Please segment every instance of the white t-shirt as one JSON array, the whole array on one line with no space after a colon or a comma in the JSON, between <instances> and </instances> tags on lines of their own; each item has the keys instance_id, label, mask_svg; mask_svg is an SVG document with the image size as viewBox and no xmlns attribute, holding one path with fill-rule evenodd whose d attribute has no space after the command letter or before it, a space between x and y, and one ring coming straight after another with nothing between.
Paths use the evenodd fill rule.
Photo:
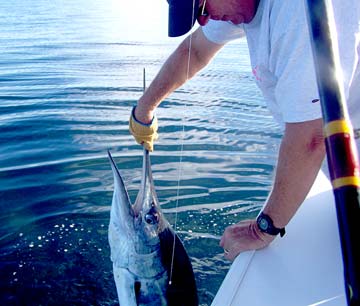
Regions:
<instances>
[{"instance_id":1,"label":"white t-shirt","mask_svg":"<svg viewBox=\"0 0 360 306\"><path fill-rule=\"evenodd\" d=\"M204 34L210 41L222 44L246 35L254 77L265 98L269 109L280 124L295 122L301 122L321 118L321 111L312 54L305 7L305 0L261 0L255 17L249 24L235 25L229 22L211 20L203 29ZM332 0L333 4L338 33L340 60L344 75L344 84L345 94L348 101L352 121L354 128L360 128L360 67L359 63L360 45L360 0Z\"/></svg>"}]
</instances>

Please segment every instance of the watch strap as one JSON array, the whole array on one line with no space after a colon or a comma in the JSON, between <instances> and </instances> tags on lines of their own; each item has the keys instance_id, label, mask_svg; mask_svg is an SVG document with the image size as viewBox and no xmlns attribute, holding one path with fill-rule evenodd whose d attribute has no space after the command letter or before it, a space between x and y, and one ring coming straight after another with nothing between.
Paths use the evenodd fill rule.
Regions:
<instances>
[{"instance_id":1,"label":"watch strap","mask_svg":"<svg viewBox=\"0 0 360 306\"><path fill-rule=\"evenodd\" d=\"M276 236L276 235L280 234L280 237L283 237L285 234L285 228L278 228L274 226L273 221L270 216L262 212L261 212L259 216L257 218L257 223L259 230L268 234ZM261 224L263 222L261 221L266 221L267 224L266 228L263 228Z\"/></svg>"}]
</instances>

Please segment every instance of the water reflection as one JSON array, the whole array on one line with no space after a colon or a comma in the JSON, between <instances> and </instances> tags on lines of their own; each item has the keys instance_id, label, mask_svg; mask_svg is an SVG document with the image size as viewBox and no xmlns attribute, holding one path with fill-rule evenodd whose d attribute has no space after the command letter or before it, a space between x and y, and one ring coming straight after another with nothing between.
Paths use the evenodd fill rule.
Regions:
<instances>
[{"instance_id":1,"label":"water reflection","mask_svg":"<svg viewBox=\"0 0 360 306\"><path fill-rule=\"evenodd\" d=\"M116 19L116 11L111 9L114 1L57 1L49 2L41 0L28 5L22 0L0 3L0 33L2 41L0 56L2 93L0 97L0 271L0 305L117 305L107 239L107 228L113 185L112 175L106 152L110 148L115 157L133 201L140 186L142 151L129 134L127 125L130 110L142 93L142 70L146 67L148 80L152 79L166 57L177 46L175 41L143 41L124 38L132 29L115 29L121 22ZM173 224L177 213L177 229L194 264L201 304L209 306L229 266L218 245L220 236L227 225L255 215L266 198L270 185L280 133L266 109L258 91L253 83L244 40L226 47L206 69L164 101L157 113L160 124L160 138L152 155L153 173L160 202L168 220Z\"/></svg>"}]
</instances>

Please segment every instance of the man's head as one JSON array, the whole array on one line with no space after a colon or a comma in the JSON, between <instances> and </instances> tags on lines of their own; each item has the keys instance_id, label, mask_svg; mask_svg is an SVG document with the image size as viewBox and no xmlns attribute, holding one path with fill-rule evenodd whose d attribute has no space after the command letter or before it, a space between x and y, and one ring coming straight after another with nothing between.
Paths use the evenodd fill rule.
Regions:
<instances>
[{"instance_id":1,"label":"man's head","mask_svg":"<svg viewBox=\"0 0 360 306\"><path fill-rule=\"evenodd\" d=\"M181 36L191 30L196 20L202 26L206 24L211 19L218 20L229 21L235 24L248 23L252 20L255 15L259 0L168 0L169 6L169 36L172 37Z\"/></svg>"},{"instance_id":2,"label":"man's head","mask_svg":"<svg viewBox=\"0 0 360 306\"><path fill-rule=\"evenodd\" d=\"M187 33L193 26L197 18L198 11L199 7L199 0L168 0L169 8L169 16L168 35L171 37L175 37L180 36Z\"/></svg>"}]
</instances>

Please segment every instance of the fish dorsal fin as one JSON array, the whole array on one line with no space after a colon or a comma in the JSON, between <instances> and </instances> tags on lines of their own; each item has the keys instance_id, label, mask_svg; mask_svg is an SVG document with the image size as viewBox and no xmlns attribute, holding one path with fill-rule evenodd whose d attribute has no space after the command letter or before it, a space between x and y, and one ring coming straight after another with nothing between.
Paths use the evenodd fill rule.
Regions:
<instances>
[{"instance_id":1,"label":"fish dorsal fin","mask_svg":"<svg viewBox=\"0 0 360 306\"><path fill-rule=\"evenodd\" d=\"M108 151L108 155L110 162L113 174L114 180L114 189L113 204L116 203L116 207L114 207L114 209L119 210L119 216L127 216L127 219L130 220L133 218L134 214L128 193L123 180L114 160L112 156L111 155L110 151Z\"/></svg>"},{"instance_id":2,"label":"fish dorsal fin","mask_svg":"<svg viewBox=\"0 0 360 306\"><path fill-rule=\"evenodd\" d=\"M159 234L162 259L163 264L169 275L172 274L171 285L170 283L167 289L167 293L168 305L194 306L198 306L198 302L196 282L190 259L188 256L184 246L182 242L175 232L170 228L166 228ZM174 248L176 252L172 252Z\"/></svg>"}]
</instances>

